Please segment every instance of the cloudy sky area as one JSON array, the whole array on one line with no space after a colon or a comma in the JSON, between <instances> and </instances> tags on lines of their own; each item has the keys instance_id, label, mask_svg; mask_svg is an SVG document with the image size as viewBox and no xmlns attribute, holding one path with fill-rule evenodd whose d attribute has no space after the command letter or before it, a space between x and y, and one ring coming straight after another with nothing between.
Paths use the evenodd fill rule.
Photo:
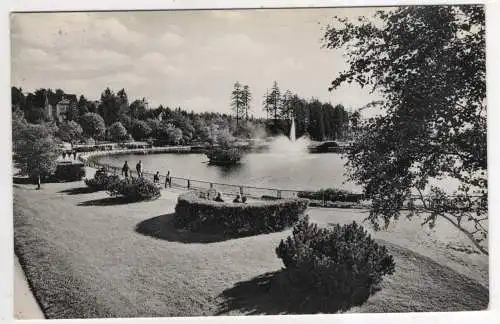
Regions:
<instances>
[{"instance_id":1,"label":"cloudy sky area","mask_svg":"<svg viewBox=\"0 0 500 324\"><path fill-rule=\"evenodd\" d=\"M115 91L125 87L130 100L145 97L153 108L161 104L172 107L180 106L188 110L229 112L230 93L235 80L249 85L254 97L253 108L255 116L263 116L261 102L266 90L276 80L282 90L288 89L306 98L314 97L335 104L340 103L349 108L358 108L374 99L367 91L355 86L345 86L333 92L328 91L329 82L346 67L341 52L321 48L321 39L326 25L333 22L333 15L346 16L371 15L375 9L370 8L326 9L297 9L226 11L171 11L137 12L63 13L28 13L14 14L11 19L12 35L12 84L28 92L42 87L61 88L68 93L83 94L90 99L98 99L102 91L108 86Z\"/></svg>"}]
</instances>

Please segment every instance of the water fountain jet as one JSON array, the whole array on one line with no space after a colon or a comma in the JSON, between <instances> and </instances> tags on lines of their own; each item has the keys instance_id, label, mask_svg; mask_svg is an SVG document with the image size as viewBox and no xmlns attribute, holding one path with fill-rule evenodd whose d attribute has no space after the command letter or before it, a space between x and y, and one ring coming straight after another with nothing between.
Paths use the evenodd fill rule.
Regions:
<instances>
[{"instance_id":1,"label":"water fountain jet","mask_svg":"<svg viewBox=\"0 0 500 324\"><path fill-rule=\"evenodd\" d=\"M308 153L308 148L310 141L306 136L302 136L297 139L296 136L296 131L295 122L293 118L292 120L289 137L282 135L274 138L270 145L270 151L273 153L285 154L289 156L294 155L292 156L303 155Z\"/></svg>"}]
</instances>

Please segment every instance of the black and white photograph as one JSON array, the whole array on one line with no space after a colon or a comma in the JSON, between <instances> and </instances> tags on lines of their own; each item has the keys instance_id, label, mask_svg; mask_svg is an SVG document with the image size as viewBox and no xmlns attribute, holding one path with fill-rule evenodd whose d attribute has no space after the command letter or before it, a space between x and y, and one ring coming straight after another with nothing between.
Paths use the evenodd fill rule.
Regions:
<instances>
[{"instance_id":1,"label":"black and white photograph","mask_svg":"<svg viewBox=\"0 0 500 324\"><path fill-rule=\"evenodd\" d=\"M350 7L228 8L169 10L48 11L10 12L11 177L12 181L13 310L15 319L171 318L186 317L337 314L366 313L399 313L487 311L490 304L490 285L488 175L486 57L486 5L479 4Z\"/></svg>"}]
</instances>

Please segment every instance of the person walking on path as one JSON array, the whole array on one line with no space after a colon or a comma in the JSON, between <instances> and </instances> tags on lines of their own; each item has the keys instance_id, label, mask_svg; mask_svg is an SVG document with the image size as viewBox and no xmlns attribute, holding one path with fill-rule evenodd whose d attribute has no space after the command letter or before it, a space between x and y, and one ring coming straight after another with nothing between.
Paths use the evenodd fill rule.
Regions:
<instances>
[{"instance_id":1,"label":"person walking on path","mask_svg":"<svg viewBox=\"0 0 500 324\"><path fill-rule=\"evenodd\" d=\"M142 162L140 159L136 166L136 170L138 175L138 177L142 177Z\"/></svg>"},{"instance_id":2,"label":"person walking on path","mask_svg":"<svg viewBox=\"0 0 500 324\"><path fill-rule=\"evenodd\" d=\"M122 168L122 175L126 178L128 178L129 172L128 160L127 162L126 160Z\"/></svg>"},{"instance_id":3,"label":"person walking on path","mask_svg":"<svg viewBox=\"0 0 500 324\"><path fill-rule=\"evenodd\" d=\"M171 180L170 171L168 171L165 179L165 187L166 189L168 184L168 187L171 187Z\"/></svg>"}]
</instances>

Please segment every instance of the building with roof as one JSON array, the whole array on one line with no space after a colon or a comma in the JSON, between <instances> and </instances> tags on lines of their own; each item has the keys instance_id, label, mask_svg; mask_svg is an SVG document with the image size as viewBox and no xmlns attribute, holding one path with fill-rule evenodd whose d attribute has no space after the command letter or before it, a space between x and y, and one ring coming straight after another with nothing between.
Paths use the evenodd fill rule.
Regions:
<instances>
[{"instance_id":1,"label":"building with roof","mask_svg":"<svg viewBox=\"0 0 500 324\"><path fill-rule=\"evenodd\" d=\"M77 99L76 95L72 94L67 94L63 95L61 99L56 98L52 98L50 101L46 93L45 98L44 111L46 119L61 122L62 122L68 119L68 114L77 104Z\"/></svg>"}]
</instances>

